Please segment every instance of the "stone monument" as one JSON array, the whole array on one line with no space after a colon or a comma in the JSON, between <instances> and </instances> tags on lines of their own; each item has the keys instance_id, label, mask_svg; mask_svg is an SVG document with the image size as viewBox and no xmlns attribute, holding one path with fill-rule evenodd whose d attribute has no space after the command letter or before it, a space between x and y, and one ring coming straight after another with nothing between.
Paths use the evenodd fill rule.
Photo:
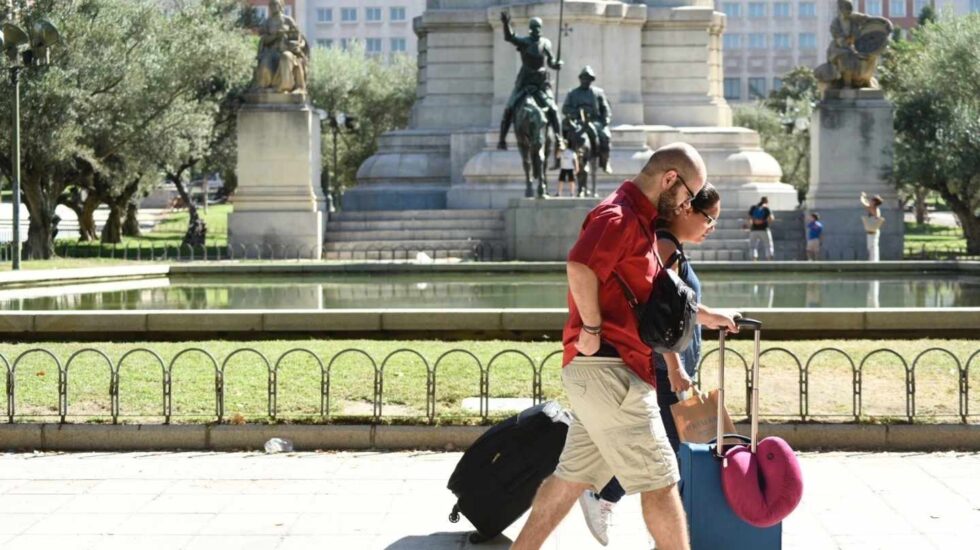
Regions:
<instances>
[{"instance_id":1,"label":"stone monument","mask_svg":"<svg viewBox=\"0 0 980 550\"><path fill-rule=\"evenodd\" d=\"M229 219L229 245L236 256L321 259L326 205L320 186L320 121L306 94L306 78L309 55L309 45L293 19L285 15L281 0L272 0L269 4L269 16L259 29L259 48L252 86L238 115L238 145L237 172L239 184L233 199L234 210Z\"/></svg>"},{"instance_id":2,"label":"stone monument","mask_svg":"<svg viewBox=\"0 0 980 550\"><path fill-rule=\"evenodd\" d=\"M814 71L821 83L823 97L814 112L811 124L811 180L807 200L808 209L819 212L825 226L823 252L829 259L868 260L865 229L861 219L866 213L860 201L861 194L881 196L883 203L879 210L886 221L881 229L879 249L881 260L898 260L902 258L904 231L903 212L899 206L896 189L889 179L893 164L893 109L874 77L878 56L888 47L892 24L885 19L854 12L850 0L838 0L838 16L831 25L832 42L828 48L828 62Z\"/></svg>"},{"instance_id":3,"label":"stone monument","mask_svg":"<svg viewBox=\"0 0 980 550\"><path fill-rule=\"evenodd\" d=\"M795 188L781 182L780 165L761 148L757 132L732 126L731 111L723 96L722 41L725 18L708 0L565 0L541 0L533 2L498 0L429 0L426 11L413 22L419 41L419 85L409 127L381 137L378 152L362 164L357 175L358 185L344 195L345 210L385 210L457 208L504 209L525 193L523 166L510 134L507 151L498 150L498 127L523 61L512 45L502 39L501 12L507 12L514 28L528 29L533 18L541 20L541 36L563 39L560 56L565 68L575 68L561 82L570 83L579 69L588 65L601 79L605 96L615 108L615 120L608 128L612 145L608 155L611 172L597 172L597 194L603 196L640 170L653 149L678 140L697 146L706 162L710 179L725 196L725 208L745 211L765 194L774 210L794 210L798 204ZM559 106L570 88L553 90ZM566 250L552 252L554 258L563 258ZM552 181L558 172L549 170L547 177Z\"/></svg>"}]
</instances>

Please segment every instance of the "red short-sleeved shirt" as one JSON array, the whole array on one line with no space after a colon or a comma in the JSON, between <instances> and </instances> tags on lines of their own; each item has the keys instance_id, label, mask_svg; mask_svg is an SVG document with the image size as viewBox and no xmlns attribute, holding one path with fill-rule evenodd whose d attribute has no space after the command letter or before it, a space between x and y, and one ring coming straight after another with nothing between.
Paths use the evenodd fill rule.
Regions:
<instances>
[{"instance_id":1,"label":"red short-sleeved shirt","mask_svg":"<svg viewBox=\"0 0 980 550\"><path fill-rule=\"evenodd\" d=\"M653 387L656 383L652 368L652 351L639 337L636 318L629 306L622 288L613 275L614 270L625 280L639 301L646 302L652 289L652 282L659 270L654 251L653 223L657 213L650 201L631 181L626 181L587 215L577 241L568 254L568 261L586 264L596 275L599 281L599 302L602 319L602 340L612 345L626 364L639 376ZM571 362L577 353L575 345L582 326L582 320L570 292L568 296L569 317L563 331L563 366Z\"/></svg>"}]
</instances>

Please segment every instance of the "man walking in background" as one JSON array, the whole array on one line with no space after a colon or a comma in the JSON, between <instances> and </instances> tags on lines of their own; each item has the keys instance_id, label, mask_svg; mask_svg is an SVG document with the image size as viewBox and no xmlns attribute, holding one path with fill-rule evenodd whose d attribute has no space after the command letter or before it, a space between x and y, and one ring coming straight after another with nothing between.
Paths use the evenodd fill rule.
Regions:
<instances>
[{"instance_id":1,"label":"man walking in background","mask_svg":"<svg viewBox=\"0 0 980 550\"><path fill-rule=\"evenodd\" d=\"M769 226L774 218L768 206L768 197L762 197L759 203L751 207L749 211L750 247L752 260L758 261L758 250L761 244L764 251L766 260L773 260L774 251L771 233Z\"/></svg>"},{"instance_id":2,"label":"man walking in background","mask_svg":"<svg viewBox=\"0 0 980 550\"><path fill-rule=\"evenodd\" d=\"M806 226L807 233L806 246L806 256L808 261L814 261L819 260L822 242L823 225L820 221L820 215L815 212L810 214L810 220Z\"/></svg>"}]
</instances>

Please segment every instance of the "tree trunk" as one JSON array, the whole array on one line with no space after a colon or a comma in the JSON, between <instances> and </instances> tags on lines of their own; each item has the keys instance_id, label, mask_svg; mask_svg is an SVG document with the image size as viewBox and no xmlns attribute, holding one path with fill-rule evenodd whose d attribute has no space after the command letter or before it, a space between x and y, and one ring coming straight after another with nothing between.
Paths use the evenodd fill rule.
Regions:
<instances>
[{"instance_id":1,"label":"tree trunk","mask_svg":"<svg viewBox=\"0 0 980 550\"><path fill-rule=\"evenodd\" d=\"M52 193L49 182L23 180L23 198L28 210L30 219L28 233L28 238L23 250L23 258L28 259L51 259L54 255L53 232L53 217L59 193Z\"/></svg>"},{"instance_id":2,"label":"tree trunk","mask_svg":"<svg viewBox=\"0 0 980 550\"><path fill-rule=\"evenodd\" d=\"M914 189L914 208L916 223L921 225L926 223L928 220L927 205L926 198L929 190L922 186L916 186Z\"/></svg>"},{"instance_id":3,"label":"tree trunk","mask_svg":"<svg viewBox=\"0 0 980 550\"><path fill-rule=\"evenodd\" d=\"M940 190L940 194L951 209L959 222L966 239L967 248L967 252L972 255L980 255L980 218L974 214L973 209L956 195Z\"/></svg>"},{"instance_id":4,"label":"tree trunk","mask_svg":"<svg viewBox=\"0 0 980 550\"><path fill-rule=\"evenodd\" d=\"M95 241L98 237L96 226L94 219L94 213L97 209L100 203L96 193L88 192L83 203L82 212L79 218L79 225L80 241Z\"/></svg>"},{"instance_id":5,"label":"tree trunk","mask_svg":"<svg viewBox=\"0 0 980 550\"><path fill-rule=\"evenodd\" d=\"M123 235L129 237L142 237L138 217L138 207L136 203L131 200L127 203L125 218L122 229Z\"/></svg>"},{"instance_id":6,"label":"tree trunk","mask_svg":"<svg viewBox=\"0 0 980 550\"><path fill-rule=\"evenodd\" d=\"M101 235L101 243L106 244L117 244L122 242L122 219L125 213L125 205L121 205L115 201L111 201L108 205L110 210L109 215Z\"/></svg>"},{"instance_id":7,"label":"tree trunk","mask_svg":"<svg viewBox=\"0 0 980 550\"><path fill-rule=\"evenodd\" d=\"M200 218L198 211L187 191L181 177L179 175L170 178L173 182L181 198L187 206L189 215L189 223L187 231L183 239L182 246L204 246L206 239L206 233L207 229L204 220Z\"/></svg>"}]
</instances>

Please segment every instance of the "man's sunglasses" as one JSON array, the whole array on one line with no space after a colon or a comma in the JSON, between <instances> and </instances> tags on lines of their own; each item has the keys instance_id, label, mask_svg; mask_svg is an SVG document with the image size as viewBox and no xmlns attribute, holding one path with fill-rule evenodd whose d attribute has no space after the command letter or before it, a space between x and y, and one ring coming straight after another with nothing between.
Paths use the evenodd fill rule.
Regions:
<instances>
[{"instance_id":1,"label":"man's sunglasses","mask_svg":"<svg viewBox=\"0 0 980 550\"><path fill-rule=\"evenodd\" d=\"M689 187L684 179L676 169L673 169L676 175L676 179L680 181L690 196L678 206L682 207L688 205L692 203L696 196L694 192Z\"/></svg>"}]
</instances>

